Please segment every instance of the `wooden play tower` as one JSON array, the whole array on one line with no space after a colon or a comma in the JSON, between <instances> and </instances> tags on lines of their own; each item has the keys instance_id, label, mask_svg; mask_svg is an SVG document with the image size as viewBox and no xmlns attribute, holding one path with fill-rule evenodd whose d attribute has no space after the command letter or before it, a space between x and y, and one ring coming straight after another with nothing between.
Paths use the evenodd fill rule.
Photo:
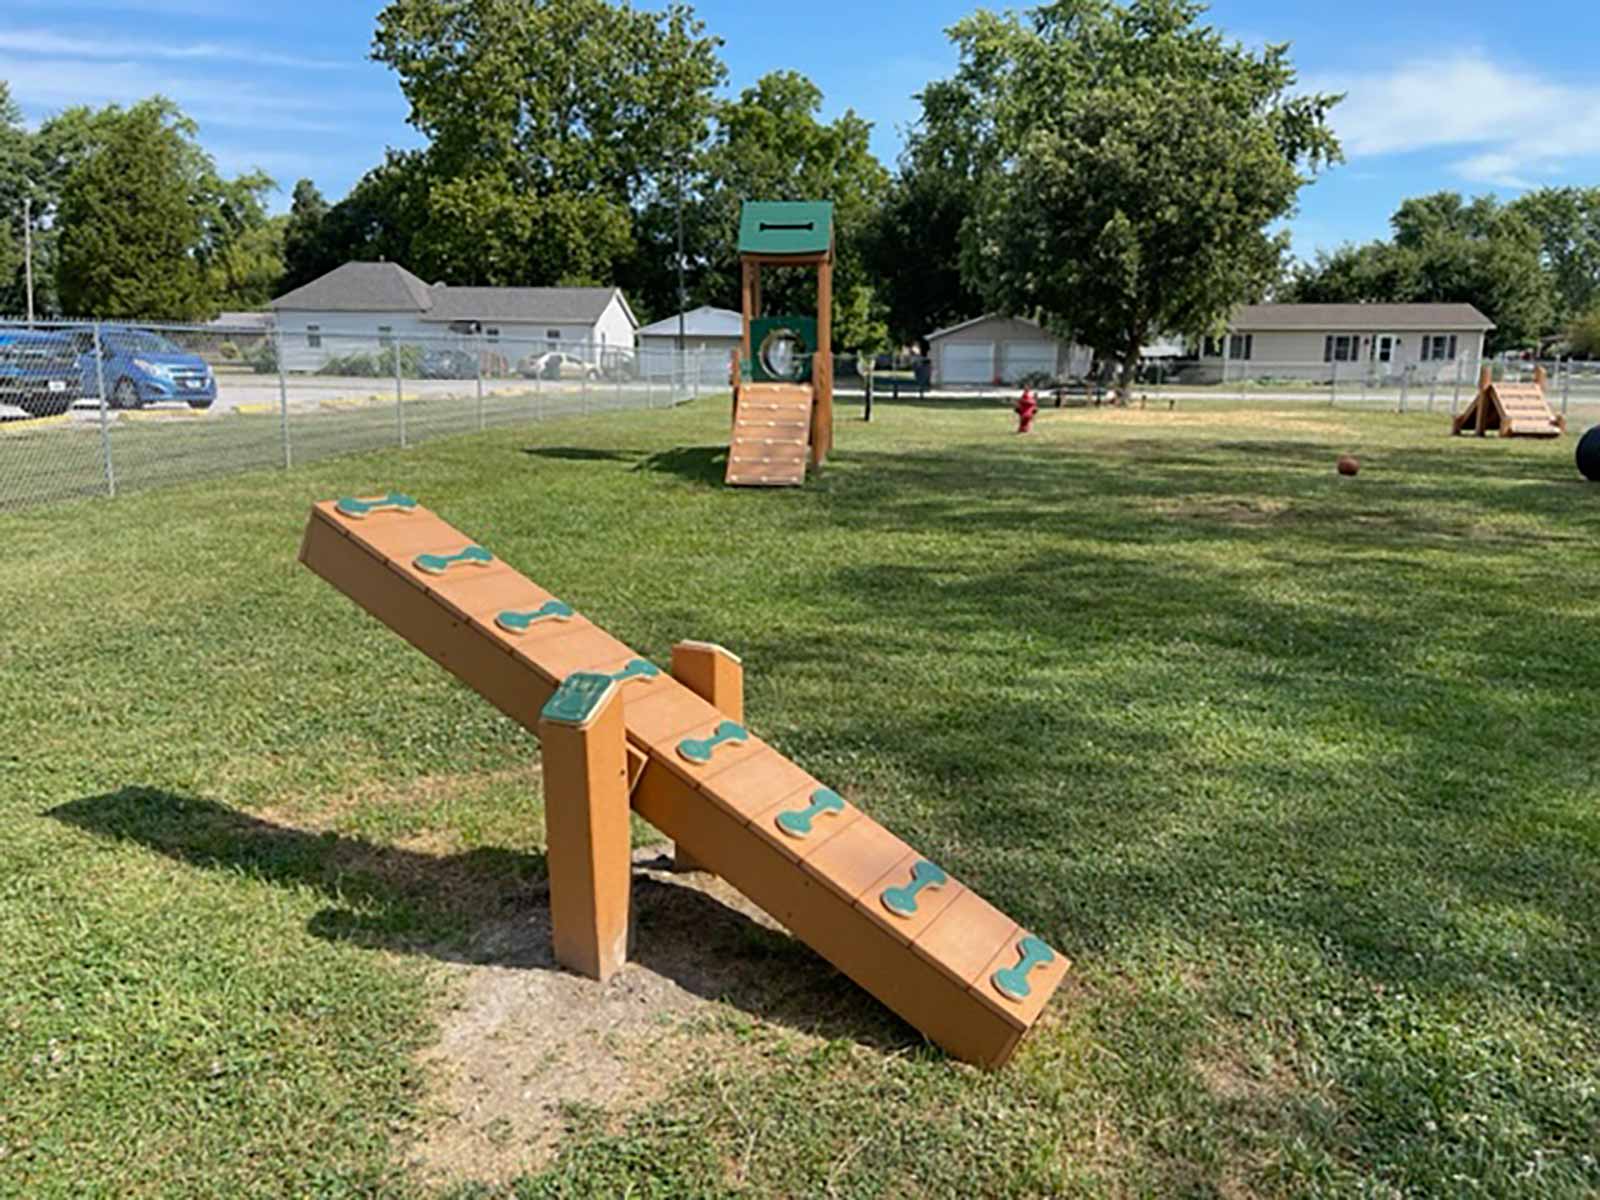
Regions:
<instances>
[{"instance_id":1,"label":"wooden play tower","mask_svg":"<svg viewBox=\"0 0 1600 1200\"><path fill-rule=\"evenodd\" d=\"M796 486L804 483L807 465L820 468L832 446L832 334L833 204L825 201L744 203L739 241L743 327L740 356L733 375L733 423L726 482L737 486ZM816 316L762 316L762 267L815 267L817 274Z\"/></svg>"}]
</instances>

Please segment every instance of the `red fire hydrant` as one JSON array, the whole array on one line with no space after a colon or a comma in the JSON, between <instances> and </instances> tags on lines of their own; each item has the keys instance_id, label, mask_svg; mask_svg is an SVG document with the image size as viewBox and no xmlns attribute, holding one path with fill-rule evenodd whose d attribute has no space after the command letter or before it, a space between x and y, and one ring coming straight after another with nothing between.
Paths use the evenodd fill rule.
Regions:
<instances>
[{"instance_id":1,"label":"red fire hydrant","mask_svg":"<svg viewBox=\"0 0 1600 1200\"><path fill-rule=\"evenodd\" d=\"M1025 388L1014 408L1018 418L1018 434L1024 434L1030 432L1039 407L1030 388Z\"/></svg>"}]
</instances>

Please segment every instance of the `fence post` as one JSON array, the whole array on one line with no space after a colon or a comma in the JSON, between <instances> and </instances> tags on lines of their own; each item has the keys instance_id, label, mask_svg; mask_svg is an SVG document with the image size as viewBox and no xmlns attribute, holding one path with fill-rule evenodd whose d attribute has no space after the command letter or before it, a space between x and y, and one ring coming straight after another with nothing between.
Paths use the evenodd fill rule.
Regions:
<instances>
[{"instance_id":1,"label":"fence post","mask_svg":"<svg viewBox=\"0 0 1600 1200\"><path fill-rule=\"evenodd\" d=\"M405 423L403 407L403 388L401 371L400 346L397 338L392 345L396 400L398 445L402 448L407 446Z\"/></svg>"},{"instance_id":2,"label":"fence post","mask_svg":"<svg viewBox=\"0 0 1600 1200\"><path fill-rule=\"evenodd\" d=\"M275 328L273 332L274 350L277 367L280 397L280 431L283 448L283 463L285 471L292 467L292 455L288 409L286 370L284 362L282 331Z\"/></svg>"},{"instance_id":3,"label":"fence post","mask_svg":"<svg viewBox=\"0 0 1600 1200\"><path fill-rule=\"evenodd\" d=\"M109 428L109 401L106 394L104 364L101 337L101 324L97 321L93 327L93 341L99 401L101 444L108 498L116 498L116 479Z\"/></svg>"},{"instance_id":4,"label":"fence post","mask_svg":"<svg viewBox=\"0 0 1600 1200\"><path fill-rule=\"evenodd\" d=\"M1412 373L1411 367L1408 365L1402 369L1398 407L1399 414L1405 414L1407 410L1409 384Z\"/></svg>"},{"instance_id":5,"label":"fence post","mask_svg":"<svg viewBox=\"0 0 1600 1200\"><path fill-rule=\"evenodd\" d=\"M1561 413L1564 418L1568 415L1570 397L1572 370L1572 361L1569 357L1558 361L1558 370L1561 374L1562 384L1562 394Z\"/></svg>"},{"instance_id":6,"label":"fence post","mask_svg":"<svg viewBox=\"0 0 1600 1200\"><path fill-rule=\"evenodd\" d=\"M703 368L703 362L704 346L696 347L694 363L694 373L692 379L692 398L696 400L700 399L700 387Z\"/></svg>"},{"instance_id":7,"label":"fence post","mask_svg":"<svg viewBox=\"0 0 1600 1200\"><path fill-rule=\"evenodd\" d=\"M1339 365L1337 357L1330 358L1331 369L1330 386L1330 407L1336 406L1339 369Z\"/></svg>"},{"instance_id":8,"label":"fence post","mask_svg":"<svg viewBox=\"0 0 1600 1200\"><path fill-rule=\"evenodd\" d=\"M1456 368L1451 403L1451 417L1458 415L1461 390L1463 381L1463 361L1458 357L1455 361Z\"/></svg>"},{"instance_id":9,"label":"fence post","mask_svg":"<svg viewBox=\"0 0 1600 1200\"><path fill-rule=\"evenodd\" d=\"M485 428L483 367L485 351L485 344L483 334L479 333L478 339L475 374L476 378L477 422L478 431L482 432Z\"/></svg>"},{"instance_id":10,"label":"fence post","mask_svg":"<svg viewBox=\"0 0 1600 1200\"><path fill-rule=\"evenodd\" d=\"M621 360L618 359L613 369L615 374L615 389L616 405L619 412L624 406L624 401Z\"/></svg>"}]
</instances>

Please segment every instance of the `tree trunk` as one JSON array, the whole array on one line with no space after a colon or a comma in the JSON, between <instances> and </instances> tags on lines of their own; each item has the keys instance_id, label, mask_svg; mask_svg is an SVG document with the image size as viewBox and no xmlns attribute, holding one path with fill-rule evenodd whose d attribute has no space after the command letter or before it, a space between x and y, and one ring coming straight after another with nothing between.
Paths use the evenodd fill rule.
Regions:
<instances>
[{"instance_id":1,"label":"tree trunk","mask_svg":"<svg viewBox=\"0 0 1600 1200\"><path fill-rule=\"evenodd\" d=\"M1120 363L1117 385L1118 402L1124 407L1130 406L1133 390L1137 382L1137 374L1142 355L1142 338L1135 335L1124 349Z\"/></svg>"}]
</instances>

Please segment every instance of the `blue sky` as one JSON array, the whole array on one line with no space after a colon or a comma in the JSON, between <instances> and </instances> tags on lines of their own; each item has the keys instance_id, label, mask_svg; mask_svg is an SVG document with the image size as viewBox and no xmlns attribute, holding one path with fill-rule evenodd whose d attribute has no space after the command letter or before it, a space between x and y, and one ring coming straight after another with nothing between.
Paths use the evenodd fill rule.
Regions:
<instances>
[{"instance_id":1,"label":"blue sky","mask_svg":"<svg viewBox=\"0 0 1600 1200\"><path fill-rule=\"evenodd\" d=\"M1558 183L1600 184L1600 5L1593 0L1530 0L1513 9L1483 0L1286 4L1279 0L1217 0L1209 19L1248 44L1289 40L1305 87L1350 93L1334 119L1350 159L1307 190L1292 228L1300 254L1385 234L1387 217L1401 198L1443 188L1514 195L1524 187ZM394 77L366 58L378 1L278 0L271 4L188 0L0 0L0 72L31 120L75 103L127 102L161 90L201 122L203 142L230 173L259 165L281 182L280 206L297 177L310 176L335 200L390 146L416 145ZM800 69L824 88L829 116L849 107L875 123L874 150L892 164L922 83L948 74L955 62L943 30L976 6L956 0L812 1L801 18L790 5L776 30L752 0L703 0L695 8L722 38L733 90L776 68Z\"/></svg>"}]
</instances>

